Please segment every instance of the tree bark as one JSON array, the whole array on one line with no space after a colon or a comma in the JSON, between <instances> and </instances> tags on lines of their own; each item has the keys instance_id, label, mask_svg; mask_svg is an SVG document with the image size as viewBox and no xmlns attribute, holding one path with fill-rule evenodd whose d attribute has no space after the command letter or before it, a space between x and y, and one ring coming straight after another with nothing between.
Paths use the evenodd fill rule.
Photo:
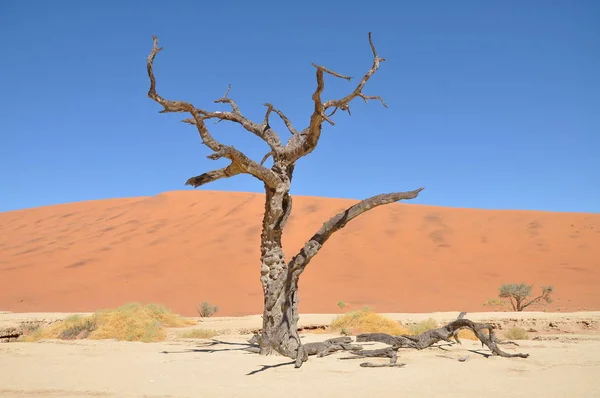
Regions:
<instances>
[{"instance_id":1,"label":"tree bark","mask_svg":"<svg viewBox=\"0 0 600 398\"><path fill-rule=\"evenodd\" d=\"M260 355L269 355L277 353L293 359L298 358L298 350L302 346L297 332L299 316L298 313L298 278L285 271L284 275L274 278L269 278L264 287L265 291L264 298L263 323L260 344Z\"/></svg>"},{"instance_id":2,"label":"tree bark","mask_svg":"<svg viewBox=\"0 0 600 398\"><path fill-rule=\"evenodd\" d=\"M288 266L282 246L282 236L285 225L291 211L292 201L289 191L293 172L293 166L274 165L273 169L279 174L282 181L275 189L271 188L265 184L265 208L261 238L261 283L263 288L264 300L262 335L260 341L260 355L268 355L277 353L293 359L297 358L301 343L297 332L299 316L298 311L298 285L299 273L292 272Z\"/></svg>"}]
</instances>

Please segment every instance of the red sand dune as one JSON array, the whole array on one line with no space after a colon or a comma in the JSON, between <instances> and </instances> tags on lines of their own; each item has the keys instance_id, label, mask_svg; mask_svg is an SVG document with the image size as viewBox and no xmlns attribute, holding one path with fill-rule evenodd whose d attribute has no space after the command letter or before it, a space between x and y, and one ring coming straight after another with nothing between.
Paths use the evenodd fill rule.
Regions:
<instances>
[{"instance_id":1,"label":"red sand dune","mask_svg":"<svg viewBox=\"0 0 600 398\"><path fill-rule=\"evenodd\" d=\"M195 306L203 300L219 305L219 315L240 315L261 313L262 292L259 280L259 245L263 200L261 194L201 191L179 191L148 197L91 201L0 213L0 311L92 311L133 301L162 303L185 315L195 315ZM536 286L548 284L556 287L554 310L600 310L600 214L476 210L398 203L377 208L351 222L329 240L300 280L300 311L306 313L338 313L337 300L347 302L350 309L368 305L380 312L475 311L485 309L481 304L495 297L499 284L524 281ZM293 213L284 236L287 256L291 257L326 219L356 201L295 196Z\"/></svg>"}]
</instances>

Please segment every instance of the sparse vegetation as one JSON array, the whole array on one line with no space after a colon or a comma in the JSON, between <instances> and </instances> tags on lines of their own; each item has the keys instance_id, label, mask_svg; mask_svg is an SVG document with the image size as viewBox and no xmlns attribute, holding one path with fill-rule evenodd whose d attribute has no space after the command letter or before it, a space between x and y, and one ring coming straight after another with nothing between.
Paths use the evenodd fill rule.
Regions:
<instances>
[{"instance_id":1,"label":"sparse vegetation","mask_svg":"<svg viewBox=\"0 0 600 398\"><path fill-rule=\"evenodd\" d=\"M180 336L180 338L199 339L209 339L214 337L220 334L218 331L211 329L193 329L183 332Z\"/></svg>"},{"instance_id":2,"label":"sparse vegetation","mask_svg":"<svg viewBox=\"0 0 600 398\"><path fill-rule=\"evenodd\" d=\"M408 334L409 330L403 327L397 322L377 314L366 306L365 308L347 313L336 318L332 323L329 330L335 332L339 332L344 335L353 335L363 333L384 333L392 335L397 335Z\"/></svg>"},{"instance_id":3,"label":"sparse vegetation","mask_svg":"<svg viewBox=\"0 0 600 398\"><path fill-rule=\"evenodd\" d=\"M345 308L346 306L346 304L341 300L340 299L337 303L337 306L341 309Z\"/></svg>"},{"instance_id":4,"label":"sparse vegetation","mask_svg":"<svg viewBox=\"0 0 600 398\"><path fill-rule=\"evenodd\" d=\"M438 327L438 322L431 318L428 319L408 326L409 334L414 335L416 335L432 329L434 329Z\"/></svg>"},{"instance_id":5,"label":"sparse vegetation","mask_svg":"<svg viewBox=\"0 0 600 398\"><path fill-rule=\"evenodd\" d=\"M91 333L97 329L97 317L89 317L83 318L78 315L77 315L66 318L64 322L65 329L61 331L58 337L60 339L70 340L77 339L87 338Z\"/></svg>"},{"instance_id":6,"label":"sparse vegetation","mask_svg":"<svg viewBox=\"0 0 600 398\"><path fill-rule=\"evenodd\" d=\"M528 340L529 338L528 334L524 329L517 327L511 327L513 328L507 330L503 332L503 337L504 335L505 339L512 340Z\"/></svg>"},{"instance_id":7,"label":"sparse vegetation","mask_svg":"<svg viewBox=\"0 0 600 398\"><path fill-rule=\"evenodd\" d=\"M218 310L218 306L210 304L210 303L204 301L197 307L197 311L200 317L209 317L215 314Z\"/></svg>"},{"instance_id":8,"label":"sparse vegetation","mask_svg":"<svg viewBox=\"0 0 600 398\"><path fill-rule=\"evenodd\" d=\"M496 298L488 300L486 303L482 304L487 307L490 307L495 310L510 310L510 304L507 302Z\"/></svg>"},{"instance_id":9,"label":"sparse vegetation","mask_svg":"<svg viewBox=\"0 0 600 398\"><path fill-rule=\"evenodd\" d=\"M131 341L152 342L164 340L166 336L165 327L181 327L195 324L195 322L178 316L162 305L152 304L129 303L114 309L100 311L90 316L75 315L46 327L41 327L26 335L22 335L22 341L37 341L43 339L78 339L85 338L98 340L103 339L114 339L124 341Z\"/></svg>"},{"instance_id":10,"label":"sparse vegetation","mask_svg":"<svg viewBox=\"0 0 600 398\"><path fill-rule=\"evenodd\" d=\"M29 335L37 333L41 328L41 323L39 322L31 322L23 325L22 326L22 334L26 336Z\"/></svg>"},{"instance_id":11,"label":"sparse vegetation","mask_svg":"<svg viewBox=\"0 0 600 398\"><path fill-rule=\"evenodd\" d=\"M531 305L552 303L551 295L554 289L552 286L541 286L542 293L535 298L529 299L532 293L533 285L528 285L523 282L519 284L504 284L500 286L498 297L502 299L507 299L513 311L522 311Z\"/></svg>"},{"instance_id":12,"label":"sparse vegetation","mask_svg":"<svg viewBox=\"0 0 600 398\"><path fill-rule=\"evenodd\" d=\"M363 309L347 313L336 318L328 328L324 331L325 333L338 332L344 336L349 336L364 333L384 333L397 336L404 335L417 335L422 333L439 327L438 322L432 318L418 322L418 323L405 326L398 322L377 314L366 305ZM479 340L472 330L464 329L459 331L458 338L469 340Z\"/></svg>"},{"instance_id":13,"label":"sparse vegetation","mask_svg":"<svg viewBox=\"0 0 600 398\"><path fill-rule=\"evenodd\" d=\"M469 329L463 329L459 331L458 335L459 339L471 340L475 340L477 341L479 340L473 331Z\"/></svg>"}]
</instances>

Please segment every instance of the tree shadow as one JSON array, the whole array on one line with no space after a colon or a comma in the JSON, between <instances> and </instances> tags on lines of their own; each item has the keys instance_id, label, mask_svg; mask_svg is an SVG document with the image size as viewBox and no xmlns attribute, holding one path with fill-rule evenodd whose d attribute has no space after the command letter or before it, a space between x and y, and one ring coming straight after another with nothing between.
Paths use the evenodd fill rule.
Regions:
<instances>
[{"instance_id":1,"label":"tree shadow","mask_svg":"<svg viewBox=\"0 0 600 398\"><path fill-rule=\"evenodd\" d=\"M211 340L213 341L203 344L199 347L209 347L217 345L242 346L235 348L216 348L212 349L208 348L195 348L187 349L179 351L162 351L159 353L166 354L189 353L195 353L199 352L204 353L209 353L231 351L245 351L248 353L256 353L249 350L252 349L258 349L258 346L248 343L239 343L229 342L213 339Z\"/></svg>"},{"instance_id":2,"label":"tree shadow","mask_svg":"<svg viewBox=\"0 0 600 398\"><path fill-rule=\"evenodd\" d=\"M287 362L273 365L260 365L263 366L259 369L252 371L245 375L254 375L256 374L272 368L275 368L288 365L295 365L295 361L289 361L291 362Z\"/></svg>"},{"instance_id":3,"label":"tree shadow","mask_svg":"<svg viewBox=\"0 0 600 398\"><path fill-rule=\"evenodd\" d=\"M448 351L445 347L451 347L458 344L459 343L450 342L452 343L440 343L434 344L430 347L433 348L438 348L444 351Z\"/></svg>"},{"instance_id":4,"label":"tree shadow","mask_svg":"<svg viewBox=\"0 0 600 398\"><path fill-rule=\"evenodd\" d=\"M235 346L239 346L234 348L193 348L177 351L160 351L161 354L197 353L209 353L231 351L244 351L248 354L258 354L258 346L254 344L229 342L213 339L212 341L202 344L201 347L209 347L218 345ZM257 369L246 374L247 375L254 375L258 373L263 372L269 369L289 365L295 365L295 360L290 362L288 362L272 365L261 365L261 368ZM255 349L255 352L249 351L249 349Z\"/></svg>"},{"instance_id":5,"label":"tree shadow","mask_svg":"<svg viewBox=\"0 0 600 398\"><path fill-rule=\"evenodd\" d=\"M478 350L472 349L470 349L466 350L472 353L480 355L486 358L486 359L490 357L494 356L493 353L490 353L482 352Z\"/></svg>"}]
</instances>

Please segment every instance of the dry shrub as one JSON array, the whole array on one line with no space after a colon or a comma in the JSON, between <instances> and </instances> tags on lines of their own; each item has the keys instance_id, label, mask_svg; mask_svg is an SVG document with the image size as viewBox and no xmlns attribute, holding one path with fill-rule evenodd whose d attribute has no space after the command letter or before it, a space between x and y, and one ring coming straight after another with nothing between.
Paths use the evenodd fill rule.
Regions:
<instances>
[{"instance_id":1,"label":"dry shrub","mask_svg":"<svg viewBox=\"0 0 600 398\"><path fill-rule=\"evenodd\" d=\"M198 307L197 305L197 310L200 317L209 317L216 313L218 311L219 307L215 305L213 305L208 302L203 301Z\"/></svg>"},{"instance_id":2,"label":"dry shrub","mask_svg":"<svg viewBox=\"0 0 600 398\"><path fill-rule=\"evenodd\" d=\"M412 335L417 335L427 331L430 330L438 328L438 322L431 318L428 319L408 326L409 334Z\"/></svg>"},{"instance_id":3,"label":"dry shrub","mask_svg":"<svg viewBox=\"0 0 600 398\"><path fill-rule=\"evenodd\" d=\"M80 315L72 315L63 320L44 327L42 326L23 334L20 341L31 342L46 339L74 339L81 335L88 337L91 332L97 327L96 319L93 317L83 317Z\"/></svg>"},{"instance_id":4,"label":"dry shrub","mask_svg":"<svg viewBox=\"0 0 600 398\"><path fill-rule=\"evenodd\" d=\"M165 327L180 327L192 325L195 321L182 318L178 315L171 313L169 309L162 305L152 304L129 303L114 309L109 309L97 312L91 316L84 317L77 315L69 317L48 327L39 329L24 337L22 341L36 341L42 339L65 339L86 338L98 340L103 339L114 339L124 341L134 341L149 342L162 341L166 336Z\"/></svg>"},{"instance_id":5,"label":"dry shrub","mask_svg":"<svg viewBox=\"0 0 600 398\"><path fill-rule=\"evenodd\" d=\"M26 331L19 337L18 341L27 342L32 342L40 340L46 338L51 338L46 336L47 332L47 328L45 328L41 326L38 327L27 331Z\"/></svg>"},{"instance_id":6,"label":"dry shrub","mask_svg":"<svg viewBox=\"0 0 600 398\"><path fill-rule=\"evenodd\" d=\"M504 338L510 340L527 340L530 338L529 337L527 333L524 329L517 327L512 327L512 328L505 331L503 333Z\"/></svg>"},{"instance_id":7,"label":"dry shrub","mask_svg":"<svg viewBox=\"0 0 600 398\"><path fill-rule=\"evenodd\" d=\"M89 317L83 318L78 315L68 317L63 325L65 327L60 333L58 337L60 339L70 340L77 339L87 338L91 333L97 329L97 318L93 317Z\"/></svg>"},{"instance_id":8,"label":"dry shrub","mask_svg":"<svg viewBox=\"0 0 600 398\"><path fill-rule=\"evenodd\" d=\"M351 312L335 318L328 330L342 333L346 335L353 335L363 333L384 333L394 335L409 334L409 330L403 327L397 322L382 316L367 308Z\"/></svg>"},{"instance_id":9,"label":"dry shrub","mask_svg":"<svg viewBox=\"0 0 600 398\"><path fill-rule=\"evenodd\" d=\"M220 334L221 333L216 330L210 329L194 329L183 332L179 337L181 338L198 339L209 339L214 337Z\"/></svg>"},{"instance_id":10,"label":"dry shrub","mask_svg":"<svg viewBox=\"0 0 600 398\"><path fill-rule=\"evenodd\" d=\"M458 334L459 339L474 340L478 341L479 339L471 329L461 329Z\"/></svg>"}]
</instances>

